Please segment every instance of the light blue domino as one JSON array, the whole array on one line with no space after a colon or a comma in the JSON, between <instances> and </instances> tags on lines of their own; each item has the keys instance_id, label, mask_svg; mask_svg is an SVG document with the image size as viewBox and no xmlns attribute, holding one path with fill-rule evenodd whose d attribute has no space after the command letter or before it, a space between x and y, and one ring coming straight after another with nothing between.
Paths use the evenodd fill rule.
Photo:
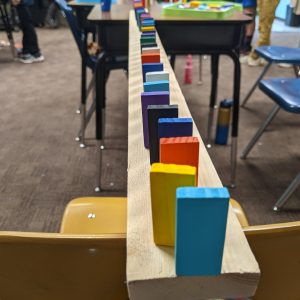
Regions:
<instances>
[{"instance_id":1,"label":"light blue domino","mask_svg":"<svg viewBox=\"0 0 300 300\"><path fill-rule=\"evenodd\" d=\"M155 26L155 21L152 19L147 19L143 21L142 22L142 26Z\"/></svg>"},{"instance_id":2,"label":"light blue domino","mask_svg":"<svg viewBox=\"0 0 300 300\"><path fill-rule=\"evenodd\" d=\"M206 188L182 187L177 189L176 194L176 227L175 250L175 267L177 276L208 276L219 275L221 271L227 221L228 209L230 196L227 188Z\"/></svg>"},{"instance_id":3,"label":"light blue domino","mask_svg":"<svg viewBox=\"0 0 300 300\"><path fill-rule=\"evenodd\" d=\"M161 80L163 81L159 81L145 82L144 85L144 92L164 91L170 92L169 91L169 81L165 80Z\"/></svg>"}]
</instances>

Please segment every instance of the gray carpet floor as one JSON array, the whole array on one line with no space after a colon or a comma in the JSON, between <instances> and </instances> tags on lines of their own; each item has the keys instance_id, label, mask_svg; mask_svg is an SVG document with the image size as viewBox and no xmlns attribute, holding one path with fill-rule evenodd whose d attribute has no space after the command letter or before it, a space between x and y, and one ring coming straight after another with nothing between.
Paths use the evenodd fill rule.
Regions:
<instances>
[{"instance_id":1,"label":"gray carpet floor","mask_svg":"<svg viewBox=\"0 0 300 300\"><path fill-rule=\"evenodd\" d=\"M39 231L58 232L64 208L71 199L84 196L95 196L94 188L96 184L97 162L97 154L94 137L94 120L92 119L87 131L89 148L81 149L74 139L79 128L80 116L75 114L80 98L80 57L70 32L66 27L57 30L39 29L38 34L42 51L47 60L42 64L25 65L12 61L8 49L0 49L0 137L2 142L0 149L0 230ZM282 212L274 213L271 207L300 169L300 145L299 116L281 111L246 161L238 160L237 188L230 191L232 196L242 204L249 218L251 224L261 224L300 220L300 189L295 193ZM127 174L127 79L122 71L113 71L110 76L107 88L107 104L106 150L103 155L102 181L103 195L126 195ZM201 133L205 137L210 87L210 65L209 58L203 61L203 85L198 85L198 57L194 56L193 81L192 85L183 85L185 57L176 60L176 74L195 121ZM272 106L272 102L258 90L249 102L248 109L240 109L239 154ZM221 57L218 97L219 100L232 97L233 67L229 58ZM227 184L229 180L229 168L230 146L214 146L209 152L223 183ZM242 98L260 72L261 67L253 68L243 65L241 93ZM293 33L274 33L273 44L296 46L298 37ZM269 71L269 76L293 77L293 69L283 69L275 66ZM6 37L0 31L0 40ZM16 40L20 40L20 35L16 33Z\"/></svg>"}]
</instances>

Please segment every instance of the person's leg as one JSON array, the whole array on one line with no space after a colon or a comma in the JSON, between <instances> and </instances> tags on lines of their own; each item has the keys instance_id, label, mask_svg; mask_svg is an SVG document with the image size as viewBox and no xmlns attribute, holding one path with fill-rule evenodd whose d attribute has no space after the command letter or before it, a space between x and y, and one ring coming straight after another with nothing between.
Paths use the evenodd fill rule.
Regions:
<instances>
[{"instance_id":1,"label":"person's leg","mask_svg":"<svg viewBox=\"0 0 300 300\"><path fill-rule=\"evenodd\" d=\"M252 22L251 23L246 25L245 32L243 40L242 51L244 54L248 54L251 52L252 48L252 41L255 29L256 5L257 7L256 0L243 0L243 13L248 16L252 18Z\"/></svg>"},{"instance_id":2,"label":"person's leg","mask_svg":"<svg viewBox=\"0 0 300 300\"><path fill-rule=\"evenodd\" d=\"M248 23L245 30L244 45L244 49L246 53L247 53L251 52L252 48L252 42L255 29L255 21L256 11L256 7L248 7L244 9L244 14L252 18L252 21L249 25Z\"/></svg>"},{"instance_id":3,"label":"person's leg","mask_svg":"<svg viewBox=\"0 0 300 300\"><path fill-rule=\"evenodd\" d=\"M270 38L272 25L275 17L275 11L279 2L279 0L258 0L259 14L259 40L258 38L257 46L270 45ZM255 53L255 49L253 49L251 53L251 58L255 60L256 59L258 59L258 55Z\"/></svg>"},{"instance_id":4,"label":"person's leg","mask_svg":"<svg viewBox=\"0 0 300 300\"><path fill-rule=\"evenodd\" d=\"M32 19L30 11L28 7L29 6L19 5L18 4L17 9L20 21L21 28L23 33L23 54L30 54L35 56L39 56L40 55L40 51L38 45L38 41L36 33Z\"/></svg>"}]
</instances>

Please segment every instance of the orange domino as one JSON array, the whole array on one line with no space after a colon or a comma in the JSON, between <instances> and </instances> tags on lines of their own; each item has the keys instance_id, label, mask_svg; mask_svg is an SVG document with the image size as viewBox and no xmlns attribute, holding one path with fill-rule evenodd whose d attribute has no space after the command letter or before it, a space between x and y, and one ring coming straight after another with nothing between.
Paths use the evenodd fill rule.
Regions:
<instances>
[{"instance_id":1,"label":"orange domino","mask_svg":"<svg viewBox=\"0 0 300 300\"><path fill-rule=\"evenodd\" d=\"M187 165L196 167L196 180L198 185L198 176L199 154L199 141L197 137L173 137L169 138L160 138L160 163L168 164Z\"/></svg>"},{"instance_id":2,"label":"orange domino","mask_svg":"<svg viewBox=\"0 0 300 300\"><path fill-rule=\"evenodd\" d=\"M142 2L138 2L133 4L134 8L140 8L144 7Z\"/></svg>"},{"instance_id":3,"label":"orange domino","mask_svg":"<svg viewBox=\"0 0 300 300\"><path fill-rule=\"evenodd\" d=\"M149 53L145 54L142 54L142 64L147 63L159 63L160 61L160 54L154 53L155 54Z\"/></svg>"}]
</instances>

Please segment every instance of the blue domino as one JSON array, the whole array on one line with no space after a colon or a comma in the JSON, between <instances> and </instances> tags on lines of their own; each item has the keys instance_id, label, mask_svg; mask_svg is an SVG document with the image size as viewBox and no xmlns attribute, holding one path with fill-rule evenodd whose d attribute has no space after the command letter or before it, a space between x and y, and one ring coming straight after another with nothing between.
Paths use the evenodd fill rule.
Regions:
<instances>
[{"instance_id":1,"label":"blue domino","mask_svg":"<svg viewBox=\"0 0 300 300\"><path fill-rule=\"evenodd\" d=\"M175 250L175 267L177 276L208 276L219 275L221 272L227 220L229 201L230 196L227 188L203 188L183 187L176 190L176 227Z\"/></svg>"},{"instance_id":2,"label":"blue domino","mask_svg":"<svg viewBox=\"0 0 300 300\"><path fill-rule=\"evenodd\" d=\"M149 32L145 32L141 34L141 37L146 36L155 36L156 34L156 32L155 31L151 31Z\"/></svg>"},{"instance_id":3,"label":"blue domino","mask_svg":"<svg viewBox=\"0 0 300 300\"><path fill-rule=\"evenodd\" d=\"M163 81L156 81L148 82L144 82L144 92L148 92L163 91L169 92L169 81L165 80L161 80Z\"/></svg>"},{"instance_id":4,"label":"blue domino","mask_svg":"<svg viewBox=\"0 0 300 300\"><path fill-rule=\"evenodd\" d=\"M149 72L159 71L163 71L163 63L144 63L146 64L142 64L143 78L144 83L145 81L145 74Z\"/></svg>"},{"instance_id":5,"label":"blue domino","mask_svg":"<svg viewBox=\"0 0 300 300\"><path fill-rule=\"evenodd\" d=\"M175 137L192 136L193 134L193 123L192 118L162 118L158 120L158 137L159 139L165 137Z\"/></svg>"}]
</instances>

